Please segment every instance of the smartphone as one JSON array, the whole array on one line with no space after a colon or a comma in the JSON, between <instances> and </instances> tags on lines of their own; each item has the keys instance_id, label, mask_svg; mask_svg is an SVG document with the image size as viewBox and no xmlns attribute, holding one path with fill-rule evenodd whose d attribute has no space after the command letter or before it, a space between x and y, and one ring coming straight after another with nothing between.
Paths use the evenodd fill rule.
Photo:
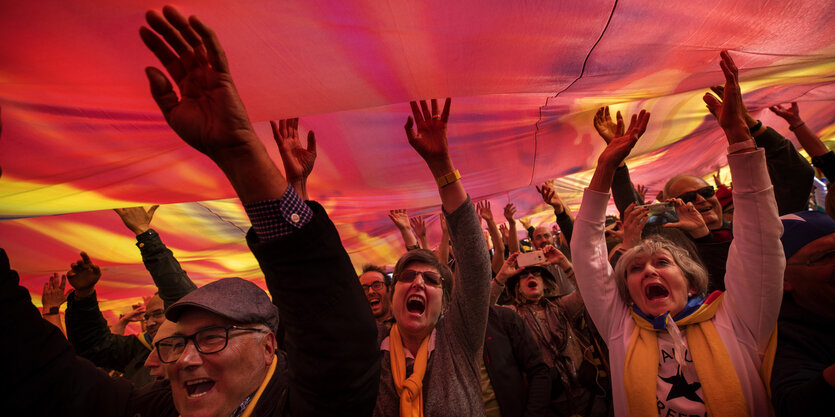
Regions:
<instances>
[{"instance_id":1,"label":"smartphone","mask_svg":"<svg viewBox=\"0 0 835 417\"><path fill-rule=\"evenodd\" d=\"M646 225L662 225L668 223L678 222L679 220L676 212L674 202L664 202L662 203L658 203L639 206L637 207L648 207L648 212L647 214L648 218Z\"/></svg>"},{"instance_id":2,"label":"smartphone","mask_svg":"<svg viewBox=\"0 0 835 417\"><path fill-rule=\"evenodd\" d=\"M542 250L537 250L529 252L520 253L516 259L517 266L521 268L545 263L546 260Z\"/></svg>"}]
</instances>

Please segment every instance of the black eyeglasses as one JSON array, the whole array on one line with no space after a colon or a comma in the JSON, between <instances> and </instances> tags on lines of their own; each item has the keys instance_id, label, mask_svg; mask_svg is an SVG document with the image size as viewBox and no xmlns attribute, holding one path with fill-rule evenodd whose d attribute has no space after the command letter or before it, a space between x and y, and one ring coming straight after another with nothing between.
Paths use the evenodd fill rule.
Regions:
<instances>
[{"instance_id":1,"label":"black eyeglasses","mask_svg":"<svg viewBox=\"0 0 835 417\"><path fill-rule=\"evenodd\" d=\"M715 188L711 186L707 186L700 189L684 193L676 197L687 203L692 202L697 199L697 195L701 195L705 199L715 196Z\"/></svg>"},{"instance_id":2,"label":"black eyeglasses","mask_svg":"<svg viewBox=\"0 0 835 417\"><path fill-rule=\"evenodd\" d=\"M384 282L382 281L376 281L372 283L367 285L361 285L363 292L367 292L369 288L374 289L372 290L378 291L382 290L384 287Z\"/></svg>"},{"instance_id":3,"label":"black eyeglasses","mask_svg":"<svg viewBox=\"0 0 835 417\"><path fill-rule=\"evenodd\" d=\"M151 319L152 318L158 318L164 315L164 310L159 309L157 310L152 311L149 313L145 313L143 316L146 321Z\"/></svg>"},{"instance_id":4,"label":"black eyeglasses","mask_svg":"<svg viewBox=\"0 0 835 417\"><path fill-rule=\"evenodd\" d=\"M425 271L405 270L398 275L398 281L405 283L411 283L416 279L418 275L422 275L425 283L432 286L441 286L443 279L440 273L432 271Z\"/></svg>"},{"instance_id":5,"label":"black eyeglasses","mask_svg":"<svg viewBox=\"0 0 835 417\"><path fill-rule=\"evenodd\" d=\"M269 333L266 330L254 328L248 328L230 325L231 326L219 326L206 328L188 336L176 335L161 339L155 343L156 350L159 358L162 363L172 363L177 361L184 351L189 341L193 341L197 351L203 354L212 354L222 351L228 345L229 334L229 330L252 331L263 333Z\"/></svg>"},{"instance_id":6,"label":"black eyeglasses","mask_svg":"<svg viewBox=\"0 0 835 417\"><path fill-rule=\"evenodd\" d=\"M520 278L523 278L529 275L531 275L535 277L542 277L542 272L539 270L526 270L528 271L524 271L520 274Z\"/></svg>"},{"instance_id":7,"label":"black eyeglasses","mask_svg":"<svg viewBox=\"0 0 835 417\"><path fill-rule=\"evenodd\" d=\"M818 266L822 264L832 263L835 259L835 250L831 250L816 256L803 262L799 262L787 263L787 265L791 265L814 266Z\"/></svg>"}]
</instances>

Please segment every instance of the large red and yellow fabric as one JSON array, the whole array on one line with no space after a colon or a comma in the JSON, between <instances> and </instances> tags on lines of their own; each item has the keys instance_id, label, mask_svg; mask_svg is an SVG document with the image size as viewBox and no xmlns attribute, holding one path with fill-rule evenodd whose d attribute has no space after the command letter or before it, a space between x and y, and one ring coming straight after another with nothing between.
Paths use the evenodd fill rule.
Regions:
<instances>
[{"instance_id":1,"label":"large red and yellow fabric","mask_svg":"<svg viewBox=\"0 0 835 417\"><path fill-rule=\"evenodd\" d=\"M753 115L794 140L784 121L766 110L769 105L797 100L806 123L827 142L835 137L835 4L829 0L660 2L647 0L597 1L355 1L185 0L175 3L184 13L197 15L215 29L226 50L237 85L259 134L280 166L267 121L298 116L303 130L314 129L319 142L319 157L309 185L310 194L328 209L357 268L366 262L392 264L403 250L401 239L386 215L389 209L406 208L413 215L428 215L430 242L437 244L439 202L434 181L402 132L411 100L453 96L449 133L452 156L473 199L490 199L496 217L509 200L536 223L554 222L532 185L556 178L560 194L575 207L604 144L590 124L595 110L604 104L631 114L642 107L652 112L650 127L628 161L634 182L648 186L653 196L669 177L681 171L706 175L725 163L725 139L700 99L709 86L724 82L718 64L718 51L729 48L740 69L745 101ZM98 292L105 310L122 311L154 290L130 234L110 208L162 203L153 225L198 285L226 276L240 276L264 284L257 265L243 241L249 223L228 182L210 160L182 143L167 126L149 95L143 67L159 64L138 38L144 12L163 3L143 0L32 1L4 2L0 16L0 97L3 127L0 143L0 240L26 285L37 294L50 273L65 271L83 249L104 269Z\"/></svg>"}]
</instances>

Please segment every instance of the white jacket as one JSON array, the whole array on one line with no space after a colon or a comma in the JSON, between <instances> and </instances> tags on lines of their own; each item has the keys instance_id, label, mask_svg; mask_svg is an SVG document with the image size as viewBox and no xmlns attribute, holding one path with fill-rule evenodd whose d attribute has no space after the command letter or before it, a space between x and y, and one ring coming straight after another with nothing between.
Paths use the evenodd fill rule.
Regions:
<instances>
[{"instance_id":1,"label":"white jacket","mask_svg":"<svg viewBox=\"0 0 835 417\"><path fill-rule=\"evenodd\" d=\"M772 407L759 373L765 348L778 317L783 290L783 274L785 267L785 259L780 239L782 228L773 191L766 167L764 151L760 150L728 156L733 180L733 197L736 212L733 227L734 238L728 256L726 278L726 293L722 304L714 317L714 324L730 356L752 416L772 416ZM575 223L571 246L577 282L586 306L599 331L608 343L612 378L613 396L616 416L629 416L623 377L626 351L635 325L628 307L620 298L608 257L604 233L604 221L610 194L586 190Z\"/></svg>"}]
</instances>

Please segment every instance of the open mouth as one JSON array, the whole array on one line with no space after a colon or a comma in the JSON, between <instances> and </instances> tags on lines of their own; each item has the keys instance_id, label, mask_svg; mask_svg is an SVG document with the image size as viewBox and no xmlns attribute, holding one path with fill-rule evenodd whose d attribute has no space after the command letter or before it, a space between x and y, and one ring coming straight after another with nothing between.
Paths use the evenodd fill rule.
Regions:
<instances>
[{"instance_id":1,"label":"open mouth","mask_svg":"<svg viewBox=\"0 0 835 417\"><path fill-rule=\"evenodd\" d=\"M655 300L665 298L669 296L669 291L663 286L659 284L649 284L645 289L645 294L648 300L652 301Z\"/></svg>"},{"instance_id":2,"label":"open mouth","mask_svg":"<svg viewBox=\"0 0 835 417\"><path fill-rule=\"evenodd\" d=\"M422 314L425 310L425 301L421 297L417 296L410 296L406 302L406 307L408 312L413 313Z\"/></svg>"},{"instance_id":3,"label":"open mouth","mask_svg":"<svg viewBox=\"0 0 835 417\"><path fill-rule=\"evenodd\" d=\"M376 299L369 299L369 303L372 308L379 306L381 304L381 300L378 298Z\"/></svg>"},{"instance_id":4,"label":"open mouth","mask_svg":"<svg viewBox=\"0 0 835 417\"><path fill-rule=\"evenodd\" d=\"M537 282L533 281L529 281L527 285L528 288L536 288L538 284Z\"/></svg>"},{"instance_id":5,"label":"open mouth","mask_svg":"<svg viewBox=\"0 0 835 417\"><path fill-rule=\"evenodd\" d=\"M185 386L189 398L197 398L201 397L205 395L212 389L216 382L206 378L202 378L185 382Z\"/></svg>"}]
</instances>

